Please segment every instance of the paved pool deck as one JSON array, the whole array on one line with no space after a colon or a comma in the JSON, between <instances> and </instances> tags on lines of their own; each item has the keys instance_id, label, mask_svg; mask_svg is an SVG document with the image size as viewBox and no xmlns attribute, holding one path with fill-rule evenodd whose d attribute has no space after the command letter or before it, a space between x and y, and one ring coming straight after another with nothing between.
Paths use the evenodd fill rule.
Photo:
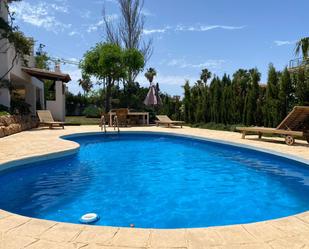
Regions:
<instances>
[{"instance_id":1,"label":"paved pool deck","mask_svg":"<svg viewBox=\"0 0 309 249\"><path fill-rule=\"evenodd\" d=\"M51 249L73 248L94 249L98 248L107 249L149 249L170 248L187 249L220 248L251 248L309 248L309 212L285 218L249 224L206 228L166 230L145 229L89 226L71 224L35 219L21 216L0 210L0 249L30 248ZM33 157L40 158L43 154L52 157L59 156L59 153L73 153L80 147L76 143L61 139L61 136L79 133L100 132L99 126L73 126L63 129L55 129L51 130L42 128L24 132L0 139L0 169L20 165L20 159L31 161ZM242 146L251 147L286 155L296 157L300 160L309 161L309 144L298 140L296 145L291 147L284 144L283 139L270 138L259 140L254 136L242 141L240 133L216 131L184 127L183 129L177 128L143 127L135 128L121 128L122 131L166 132L184 135L201 137L207 139L215 139L225 142L238 144ZM108 132L113 132L109 127Z\"/></svg>"}]
</instances>

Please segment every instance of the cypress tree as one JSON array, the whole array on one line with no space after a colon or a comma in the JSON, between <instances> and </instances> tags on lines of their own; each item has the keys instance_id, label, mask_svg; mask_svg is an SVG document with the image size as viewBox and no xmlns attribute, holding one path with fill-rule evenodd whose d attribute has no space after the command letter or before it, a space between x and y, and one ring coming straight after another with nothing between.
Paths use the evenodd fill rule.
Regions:
<instances>
[{"instance_id":1,"label":"cypress tree","mask_svg":"<svg viewBox=\"0 0 309 249\"><path fill-rule=\"evenodd\" d=\"M184 119L186 123L191 123L192 121L191 112L192 114L192 103L191 92L191 88L189 82L190 81L186 81L184 87L183 85L184 91L184 96L183 100L184 110Z\"/></svg>"},{"instance_id":2,"label":"cypress tree","mask_svg":"<svg viewBox=\"0 0 309 249\"><path fill-rule=\"evenodd\" d=\"M191 90L192 96L192 104L194 107L193 112L194 112L193 116L194 118L194 122L197 123L203 122L203 113L204 109L203 104L203 84L199 79L192 88Z\"/></svg>"},{"instance_id":3,"label":"cypress tree","mask_svg":"<svg viewBox=\"0 0 309 249\"><path fill-rule=\"evenodd\" d=\"M260 74L257 69L252 69L249 71L250 75L250 81L248 93L246 99L245 108L244 112L245 118L244 120L246 125L250 125L258 123L257 122L257 102L259 95L259 88Z\"/></svg>"},{"instance_id":4,"label":"cypress tree","mask_svg":"<svg viewBox=\"0 0 309 249\"><path fill-rule=\"evenodd\" d=\"M297 105L309 105L309 69L301 68L299 68L296 73L293 74L293 83L295 86L295 100Z\"/></svg>"},{"instance_id":5,"label":"cypress tree","mask_svg":"<svg viewBox=\"0 0 309 249\"><path fill-rule=\"evenodd\" d=\"M203 84L201 87L202 88L201 93L202 108L203 122L209 122L210 118L209 96L209 89L207 85L208 80L211 78L212 74L208 69L203 69L200 76L200 80L201 80Z\"/></svg>"},{"instance_id":6,"label":"cypress tree","mask_svg":"<svg viewBox=\"0 0 309 249\"><path fill-rule=\"evenodd\" d=\"M278 94L280 105L280 109L279 107L280 113L280 120L283 120L291 109L292 109L293 105L293 92L292 81L290 75L290 74L287 68L285 68L281 75L279 83L279 96Z\"/></svg>"},{"instance_id":7,"label":"cypress tree","mask_svg":"<svg viewBox=\"0 0 309 249\"><path fill-rule=\"evenodd\" d=\"M278 95L279 91L278 80L278 74L273 64L270 64L269 67L268 75L268 79L266 93L266 102L267 120L266 125L270 127L274 127L278 125L280 121L279 106L279 102Z\"/></svg>"},{"instance_id":8,"label":"cypress tree","mask_svg":"<svg viewBox=\"0 0 309 249\"><path fill-rule=\"evenodd\" d=\"M267 115L265 105L266 107L266 88L264 85L260 85L259 88L259 97L257 101L257 106L256 123L253 125L257 125L260 126L265 125L265 123L267 119Z\"/></svg>"},{"instance_id":9,"label":"cypress tree","mask_svg":"<svg viewBox=\"0 0 309 249\"><path fill-rule=\"evenodd\" d=\"M210 85L209 91L210 95L210 108L211 122L219 123L221 122L220 118L221 108L221 95L222 91L221 86L221 82L219 78L215 76Z\"/></svg>"},{"instance_id":10,"label":"cypress tree","mask_svg":"<svg viewBox=\"0 0 309 249\"><path fill-rule=\"evenodd\" d=\"M222 117L221 118L223 123L226 124L230 123L232 122L233 112L234 111L232 108L232 94L231 81L229 77L225 73L222 79L222 90L223 88L222 97L222 105L221 109L222 109L221 113Z\"/></svg>"},{"instance_id":11,"label":"cypress tree","mask_svg":"<svg viewBox=\"0 0 309 249\"><path fill-rule=\"evenodd\" d=\"M250 80L250 76L247 70L241 69L240 69L234 73L233 77L232 86L233 84L234 108L235 112L234 119L234 123L239 123L244 122L244 111L246 96L247 96L248 86Z\"/></svg>"}]
</instances>

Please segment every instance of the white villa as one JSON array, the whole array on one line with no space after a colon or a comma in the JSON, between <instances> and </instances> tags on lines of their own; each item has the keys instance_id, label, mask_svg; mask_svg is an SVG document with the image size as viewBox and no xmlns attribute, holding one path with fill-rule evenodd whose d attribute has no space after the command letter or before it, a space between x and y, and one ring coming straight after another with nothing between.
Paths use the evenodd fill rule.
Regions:
<instances>
[{"instance_id":1,"label":"white villa","mask_svg":"<svg viewBox=\"0 0 309 249\"><path fill-rule=\"evenodd\" d=\"M0 104L10 108L12 96L16 94L27 103L31 106L31 111L34 116L37 109L46 109L50 110L55 120L64 121L65 117L65 94L66 88L65 84L71 80L70 76L61 72L59 64L55 66L55 71L49 71L36 68L34 54L27 58L28 64L25 66L21 60L17 60L12 70L6 75L5 79L12 83L13 90L11 91L7 88L0 85ZM0 49L6 52L0 52L0 77L8 72L12 64L12 61L15 55L14 47L10 45L5 45L6 41L0 40ZM44 80L50 80L54 81L51 91L53 91L53 99L48 100L46 101L44 97ZM6 20L8 20L8 13L3 1L1 0L0 5L0 16ZM6 46L6 50L2 48Z\"/></svg>"}]
</instances>

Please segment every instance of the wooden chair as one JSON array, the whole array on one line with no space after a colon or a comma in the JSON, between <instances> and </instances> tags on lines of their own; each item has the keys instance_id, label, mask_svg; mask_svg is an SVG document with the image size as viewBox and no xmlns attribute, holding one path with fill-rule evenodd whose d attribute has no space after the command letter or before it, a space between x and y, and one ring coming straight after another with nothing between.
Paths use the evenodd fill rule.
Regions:
<instances>
[{"instance_id":1,"label":"wooden chair","mask_svg":"<svg viewBox=\"0 0 309 249\"><path fill-rule=\"evenodd\" d=\"M49 126L50 129L52 129L54 125L61 127L64 129L64 122L60 122L54 121L54 120L50 111L48 110L38 110L37 113L40 122L39 125L44 126Z\"/></svg>"},{"instance_id":2,"label":"wooden chair","mask_svg":"<svg viewBox=\"0 0 309 249\"><path fill-rule=\"evenodd\" d=\"M174 121L170 119L167 115L156 115L156 118L158 119L156 122L157 126L161 125L160 124L166 125L169 129L172 126L180 126L182 129L182 127L184 123L184 121Z\"/></svg>"},{"instance_id":3,"label":"wooden chair","mask_svg":"<svg viewBox=\"0 0 309 249\"><path fill-rule=\"evenodd\" d=\"M116 112L116 117L115 117L118 121L118 125L120 126L127 127L130 122L129 118L128 120L128 115L129 111L128 108L120 108L122 109L117 109Z\"/></svg>"},{"instance_id":4,"label":"wooden chair","mask_svg":"<svg viewBox=\"0 0 309 249\"><path fill-rule=\"evenodd\" d=\"M309 132L308 128L305 123L309 118L309 106L295 106L294 108L280 124L276 128L256 127L236 127L236 129L242 133L242 138L245 139L246 134L251 133L258 134L259 138L261 138L263 134L275 134L281 136L285 136L285 141L287 145L293 145L295 142L295 137L302 137L306 139L309 144Z\"/></svg>"}]
</instances>

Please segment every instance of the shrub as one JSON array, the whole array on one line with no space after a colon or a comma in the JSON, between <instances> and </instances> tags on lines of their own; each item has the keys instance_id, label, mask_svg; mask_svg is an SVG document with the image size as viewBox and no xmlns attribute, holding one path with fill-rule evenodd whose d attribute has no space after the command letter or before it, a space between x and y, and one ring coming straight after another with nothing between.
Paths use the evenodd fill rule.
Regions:
<instances>
[{"instance_id":1,"label":"shrub","mask_svg":"<svg viewBox=\"0 0 309 249\"><path fill-rule=\"evenodd\" d=\"M10 115L9 114L9 113L5 111L0 111L0 116Z\"/></svg>"},{"instance_id":2,"label":"shrub","mask_svg":"<svg viewBox=\"0 0 309 249\"><path fill-rule=\"evenodd\" d=\"M88 118L96 118L101 116L101 114L102 110L99 108L95 106L90 106L86 107L83 113L83 115L84 115Z\"/></svg>"},{"instance_id":3,"label":"shrub","mask_svg":"<svg viewBox=\"0 0 309 249\"><path fill-rule=\"evenodd\" d=\"M208 122L210 123L204 123L192 124L191 127L196 128L208 129L213 130L231 131L236 132L236 127L239 126L241 127L245 125L240 124L238 125L234 124L232 125L228 124L224 124L220 123Z\"/></svg>"},{"instance_id":4,"label":"shrub","mask_svg":"<svg viewBox=\"0 0 309 249\"><path fill-rule=\"evenodd\" d=\"M11 108L10 110L11 114L27 115L31 113L30 109L31 105L25 102L24 100L16 98L11 100Z\"/></svg>"},{"instance_id":5,"label":"shrub","mask_svg":"<svg viewBox=\"0 0 309 249\"><path fill-rule=\"evenodd\" d=\"M5 113L9 113L9 108L6 106L0 104L0 112Z\"/></svg>"}]
</instances>

